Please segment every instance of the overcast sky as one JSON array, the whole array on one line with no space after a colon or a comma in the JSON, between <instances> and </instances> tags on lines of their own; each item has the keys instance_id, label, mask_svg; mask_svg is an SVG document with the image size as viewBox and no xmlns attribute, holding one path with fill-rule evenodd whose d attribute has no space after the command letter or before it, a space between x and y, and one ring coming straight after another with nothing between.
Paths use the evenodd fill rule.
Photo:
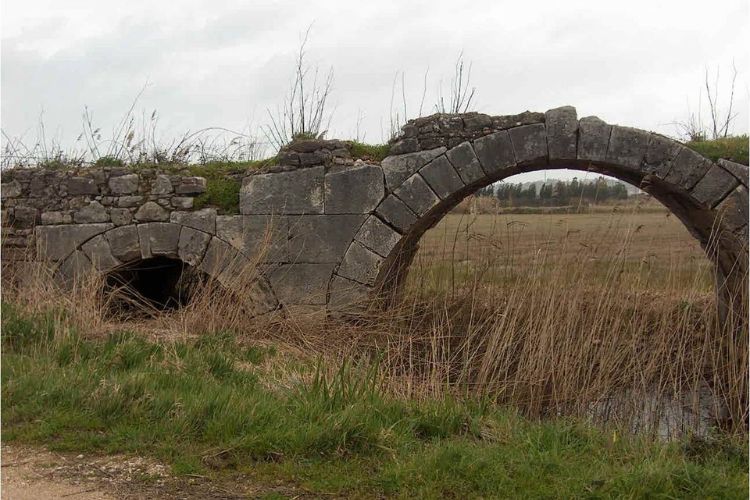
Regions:
<instances>
[{"instance_id":1,"label":"overcast sky","mask_svg":"<svg viewBox=\"0 0 750 500\"><path fill-rule=\"evenodd\" d=\"M423 114L431 114L441 79L445 93L459 52L472 64L472 85L476 87L475 110L493 114L510 114L528 110L540 111L566 104L576 105L580 116L596 115L608 121L675 135L674 121L686 120L690 106L695 111L706 68L721 71L719 103L725 104L733 60L737 70L735 133L748 131L748 1L744 0L686 1L510 1L498 0L405 2L305 1L166 1L2 0L2 130L9 135L35 140L41 112L48 134L71 146L80 132L83 107L91 109L95 124L107 132L116 125L141 90L147 86L137 105L138 113L158 110L161 134L166 137L215 125L241 130L267 124L266 110L279 104L287 91L302 33L312 24L308 46L308 61L324 70L333 67L335 77L330 109L335 108L328 137L352 138L360 121L360 137L371 143L387 139L394 76L404 71L408 114L417 115L426 70L428 90Z\"/></svg>"}]
</instances>

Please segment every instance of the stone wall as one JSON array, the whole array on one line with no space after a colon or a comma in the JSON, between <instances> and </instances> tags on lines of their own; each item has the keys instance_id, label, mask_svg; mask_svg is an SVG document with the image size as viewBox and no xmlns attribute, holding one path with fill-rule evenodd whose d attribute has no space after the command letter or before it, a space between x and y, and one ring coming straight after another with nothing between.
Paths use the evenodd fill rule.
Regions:
<instances>
[{"instance_id":1,"label":"stone wall","mask_svg":"<svg viewBox=\"0 0 750 500\"><path fill-rule=\"evenodd\" d=\"M239 214L218 215L214 208L194 209L194 197L207 188L202 178L143 169L83 169L76 171L13 170L3 173L3 260L15 250L34 248L33 260L53 262L62 280L93 268L106 273L124 264L159 255L182 260L227 284L242 266L255 266L259 276L254 292L263 313L274 309L340 310L366 302L390 285L398 288L423 233L464 198L483 186L521 172L550 168L570 168L600 172L640 186L665 204L704 246L726 282L739 283L747 269L748 167L724 161L714 163L669 138L641 130L609 124L595 117L578 118L573 107L562 107L542 113L527 112L510 116L490 116L476 113L431 116L410 121L391 145L391 155L378 164L354 159L342 141L311 140L294 142L280 151L278 164L244 174L239 196Z\"/></svg>"}]
</instances>

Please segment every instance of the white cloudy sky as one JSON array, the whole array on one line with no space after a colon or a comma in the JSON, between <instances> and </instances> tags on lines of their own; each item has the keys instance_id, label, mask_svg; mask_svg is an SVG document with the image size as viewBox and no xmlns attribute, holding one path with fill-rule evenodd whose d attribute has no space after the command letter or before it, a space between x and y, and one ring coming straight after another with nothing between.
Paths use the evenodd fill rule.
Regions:
<instances>
[{"instance_id":1,"label":"white cloudy sky","mask_svg":"<svg viewBox=\"0 0 750 500\"><path fill-rule=\"evenodd\" d=\"M290 1L188 0L174 1L2 0L2 130L11 137L22 136L33 142L42 111L47 134L71 145L80 132L83 107L91 109L96 125L111 131L144 85L148 85L138 104L138 112L159 111L161 132L165 137L210 126L238 129L266 124L266 110L281 101L288 86L301 34L312 23L308 52L311 63L334 68L333 119L329 136L354 137L359 115L367 142L381 142L387 133L394 76L404 71L408 113L417 113L425 71L429 69L425 111L431 111L440 79L447 83L460 50L473 65L472 83L476 88L476 110L492 114L512 114L528 109L541 111L564 104L576 105L580 116L595 114L607 121L675 134L674 121L687 119L689 105L695 110L706 68L721 69L720 91L726 91L733 60L738 70L735 132L748 131L748 0L687 1L683 0L569 1L476 0L470 3L451 1Z\"/></svg>"}]
</instances>

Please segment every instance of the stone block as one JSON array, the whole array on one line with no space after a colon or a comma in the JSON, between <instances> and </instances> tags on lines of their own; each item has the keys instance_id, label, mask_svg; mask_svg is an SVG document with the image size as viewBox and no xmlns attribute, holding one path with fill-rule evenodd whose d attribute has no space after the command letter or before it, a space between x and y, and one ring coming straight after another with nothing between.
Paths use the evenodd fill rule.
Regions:
<instances>
[{"instance_id":1,"label":"stone block","mask_svg":"<svg viewBox=\"0 0 750 500\"><path fill-rule=\"evenodd\" d=\"M720 218L726 227L734 231L739 230L748 225L748 190L743 186L738 186L718 206L717 209Z\"/></svg>"},{"instance_id":2,"label":"stone block","mask_svg":"<svg viewBox=\"0 0 750 500\"><path fill-rule=\"evenodd\" d=\"M417 221L416 215L398 198L392 194L385 198L377 208L376 213L392 226L404 233Z\"/></svg>"},{"instance_id":3,"label":"stone block","mask_svg":"<svg viewBox=\"0 0 750 500\"><path fill-rule=\"evenodd\" d=\"M121 196L116 199L116 206L122 208L131 208L139 206L143 202L144 196Z\"/></svg>"},{"instance_id":4,"label":"stone block","mask_svg":"<svg viewBox=\"0 0 750 500\"><path fill-rule=\"evenodd\" d=\"M332 276L334 264L293 263L280 265L269 272L268 278L272 288L278 300L285 305L326 305L328 286Z\"/></svg>"},{"instance_id":5,"label":"stone block","mask_svg":"<svg viewBox=\"0 0 750 500\"><path fill-rule=\"evenodd\" d=\"M67 180L66 185L67 191L69 195L96 195L100 194L99 189L95 181L89 177L72 177Z\"/></svg>"},{"instance_id":6,"label":"stone block","mask_svg":"<svg viewBox=\"0 0 750 500\"><path fill-rule=\"evenodd\" d=\"M120 226L130 224L132 220L133 216L130 210L125 208L111 208L110 211L110 219L116 226Z\"/></svg>"},{"instance_id":7,"label":"stone block","mask_svg":"<svg viewBox=\"0 0 750 500\"><path fill-rule=\"evenodd\" d=\"M44 225L67 224L72 222L72 218L67 212L59 211L51 211L47 212L43 212L41 215L41 224Z\"/></svg>"},{"instance_id":8,"label":"stone block","mask_svg":"<svg viewBox=\"0 0 750 500\"><path fill-rule=\"evenodd\" d=\"M476 139L473 143L474 151L485 173L491 176L497 176L497 173L515 166L516 160L508 131L501 131Z\"/></svg>"},{"instance_id":9,"label":"stone block","mask_svg":"<svg viewBox=\"0 0 750 500\"><path fill-rule=\"evenodd\" d=\"M18 229L28 229L33 228L36 224L38 211L35 207L20 206L16 206L13 210L12 220L11 225Z\"/></svg>"},{"instance_id":10,"label":"stone block","mask_svg":"<svg viewBox=\"0 0 750 500\"><path fill-rule=\"evenodd\" d=\"M111 252L114 257L123 262L129 262L137 260L141 258L141 249L138 231L135 225L128 225L115 228L109 231L104 234L109 243Z\"/></svg>"},{"instance_id":11,"label":"stone block","mask_svg":"<svg viewBox=\"0 0 750 500\"><path fill-rule=\"evenodd\" d=\"M446 156L451 163L463 182L468 185L484 178L485 174L470 142L467 141L460 144L446 152Z\"/></svg>"},{"instance_id":12,"label":"stone block","mask_svg":"<svg viewBox=\"0 0 750 500\"><path fill-rule=\"evenodd\" d=\"M165 209L155 202L151 201L148 201L141 206L135 213L135 220L139 222L158 221L168 221L170 217L169 211Z\"/></svg>"},{"instance_id":13,"label":"stone block","mask_svg":"<svg viewBox=\"0 0 750 500\"><path fill-rule=\"evenodd\" d=\"M158 195L171 194L174 190L171 182L168 175L159 174L161 175L157 175L151 188L151 194Z\"/></svg>"},{"instance_id":14,"label":"stone block","mask_svg":"<svg viewBox=\"0 0 750 500\"><path fill-rule=\"evenodd\" d=\"M201 262L212 235L205 232L188 227L183 227L180 233L177 252L179 259L191 266L198 266Z\"/></svg>"},{"instance_id":15,"label":"stone block","mask_svg":"<svg viewBox=\"0 0 750 500\"><path fill-rule=\"evenodd\" d=\"M116 258L112 254L108 240L102 235L98 235L84 243L81 248L96 269L102 272L106 272L120 265L122 263Z\"/></svg>"},{"instance_id":16,"label":"stone block","mask_svg":"<svg viewBox=\"0 0 750 500\"><path fill-rule=\"evenodd\" d=\"M679 186L686 190L690 190L706 173L713 164L712 162L698 153L688 148L683 146L672 163L670 170L664 179L665 181Z\"/></svg>"},{"instance_id":17,"label":"stone block","mask_svg":"<svg viewBox=\"0 0 750 500\"><path fill-rule=\"evenodd\" d=\"M146 259L156 256L161 256L178 257L178 245L181 227L175 224L160 222L153 222L146 224L140 224L137 226L139 236L142 258Z\"/></svg>"},{"instance_id":18,"label":"stone block","mask_svg":"<svg viewBox=\"0 0 750 500\"><path fill-rule=\"evenodd\" d=\"M749 170L747 165L743 165L735 162L723 159L719 159L717 162L719 166L726 170L736 177L743 186L748 187L748 174Z\"/></svg>"},{"instance_id":19,"label":"stone block","mask_svg":"<svg viewBox=\"0 0 750 500\"><path fill-rule=\"evenodd\" d=\"M389 156L382 160L381 165L385 178L388 190L392 191L399 187L404 181L426 164L447 151L445 147L440 147L434 149L398 155Z\"/></svg>"},{"instance_id":20,"label":"stone block","mask_svg":"<svg viewBox=\"0 0 750 500\"><path fill-rule=\"evenodd\" d=\"M2 199L16 198L21 196L22 192L22 185L16 180L14 180L9 182L5 182L0 185L0 195Z\"/></svg>"},{"instance_id":21,"label":"stone block","mask_svg":"<svg viewBox=\"0 0 750 500\"><path fill-rule=\"evenodd\" d=\"M577 154L579 160L595 162L605 162L606 158L612 126L603 121L597 117L584 117L579 120L579 126Z\"/></svg>"},{"instance_id":22,"label":"stone block","mask_svg":"<svg viewBox=\"0 0 750 500\"><path fill-rule=\"evenodd\" d=\"M109 178L108 184L110 191L115 194L122 195L127 195L135 193L138 191L140 180L138 174L133 173Z\"/></svg>"},{"instance_id":23,"label":"stone block","mask_svg":"<svg viewBox=\"0 0 750 500\"><path fill-rule=\"evenodd\" d=\"M573 160L577 159L577 145L578 125L577 112L575 108L571 106L565 106L549 110L545 114L545 120L549 158L551 162L558 160Z\"/></svg>"},{"instance_id":24,"label":"stone block","mask_svg":"<svg viewBox=\"0 0 750 500\"><path fill-rule=\"evenodd\" d=\"M641 166L646 156L648 145L650 141L650 134L641 130L633 128L618 126L612 126L606 158L607 163L625 168L638 174L642 173Z\"/></svg>"},{"instance_id":25,"label":"stone block","mask_svg":"<svg viewBox=\"0 0 750 500\"><path fill-rule=\"evenodd\" d=\"M194 197L178 197L176 196L171 198L171 204L173 208L180 209L189 209L193 208L194 204Z\"/></svg>"},{"instance_id":26,"label":"stone block","mask_svg":"<svg viewBox=\"0 0 750 500\"><path fill-rule=\"evenodd\" d=\"M739 181L731 174L717 165L713 165L706 174L693 188L691 193L694 198L709 208L714 207L739 185Z\"/></svg>"},{"instance_id":27,"label":"stone block","mask_svg":"<svg viewBox=\"0 0 750 500\"><path fill-rule=\"evenodd\" d=\"M379 272L381 265L384 261L384 258L368 249L358 242L354 241L349 247L337 272L338 275L367 285L373 285Z\"/></svg>"},{"instance_id":28,"label":"stone block","mask_svg":"<svg viewBox=\"0 0 750 500\"><path fill-rule=\"evenodd\" d=\"M440 156L435 159L420 169L419 173L428 184L434 193L435 193L442 199L447 198L465 187L464 183L449 161L446 156Z\"/></svg>"},{"instance_id":29,"label":"stone block","mask_svg":"<svg viewBox=\"0 0 750 500\"><path fill-rule=\"evenodd\" d=\"M94 201L74 212L73 219L75 223L95 223L108 222L110 218L106 208L96 201Z\"/></svg>"},{"instance_id":30,"label":"stone block","mask_svg":"<svg viewBox=\"0 0 750 500\"><path fill-rule=\"evenodd\" d=\"M259 262L289 262L288 240L289 234L287 218L282 216L260 215L238 215L236 216L217 216L216 223L216 235L240 251L251 260Z\"/></svg>"},{"instance_id":31,"label":"stone block","mask_svg":"<svg viewBox=\"0 0 750 500\"><path fill-rule=\"evenodd\" d=\"M355 236L355 240L359 242L369 249L383 257L387 257L401 239L401 235L389 226L383 222L376 216L370 216L361 227Z\"/></svg>"},{"instance_id":32,"label":"stone block","mask_svg":"<svg viewBox=\"0 0 750 500\"><path fill-rule=\"evenodd\" d=\"M331 311L344 312L354 312L363 310L368 306L373 288L358 282L334 275L330 285L330 297L328 307Z\"/></svg>"},{"instance_id":33,"label":"stone block","mask_svg":"<svg viewBox=\"0 0 750 500\"><path fill-rule=\"evenodd\" d=\"M677 142L667 137L652 133L650 135L649 142L641 169L644 173L656 175L658 178L663 179L669 171L673 160L679 152L681 145Z\"/></svg>"},{"instance_id":34,"label":"stone block","mask_svg":"<svg viewBox=\"0 0 750 500\"><path fill-rule=\"evenodd\" d=\"M206 191L207 182L205 178L195 176L197 177L182 177L175 188L175 192L178 194L200 194Z\"/></svg>"},{"instance_id":35,"label":"stone block","mask_svg":"<svg viewBox=\"0 0 750 500\"><path fill-rule=\"evenodd\" d=\"M420 217L429 211L433 206L437 205L440 201L439 197L435 194L420 175L417 173L407 179L394 193L403 202L416 214Z\"/></svg>"},{"instance_id":36,"label":"stone block","mask_svg":"<svg viewBox=\"0 0 750 500\"><path fill-rule=\"evenodd\" d=\"M215 208L205 208L203 209L191 212L176 211L171 213L170 218L170 222L200 230L214 235L216 231L216 226L217 212Z\"/></svg>"},{"instance_id":37,"label":"stone block","mask_svg":"<svg viewBox=\"0 0 750 500\"><path fill-rule=\"evenodd\" d=\"M385 195L384 174L380 166L364 164L355 166L332 169L325 176L325 214L358 214L371 212L378 205Z\"/></svg>"},{"instance_id":38,"label":"stone block","mask_svg":"<svg viewBox=\"0 0 750 500\"><path fill-rule=\"evenodd\" d=\"M217 279L221 274L232 262L236 260L240 253L225 242L220 240L216 237L212 237L208 244L206 251L200 264L199 269L211 276Z\"/></svg>"},{"instance_id":39,"label":"stone block","mask_svg":"<svg viewBox=\"0 0 750 500\"><path fill-rule=\"evenodd\" d=\"M324 166L292 171L252 175L243 179L240 195L240 213L245 214L255 215L274 214L322 214L324 207Z\"/></svg>"},{"instance_id":40,"label":"stone block","mask_svg":"<svg viewBox=\"0 0 750 500\"><path fill-rule=\"evenodd\" d=\"M38 260L50 260L54 261L61 260L90 238L111 229L114 225L106 223L98 223L96 224L84 224L49 226L38 226L35 228Z\"/></svg>"},{"instance_id":41,"label":"stone block","mask_svg":"<svg viewBox=\"0 0 750 500\"><path fill-rule=\"evenodd\" d=\"M545 125L541 123L526 125L509 129L508 131L514 152L516 163L520 165L522 164L535 163L542 161L546 162L548 155L547 141Z\"/></svg>"},{"instance_id":42,"label":"stone block","mask_svg":"<svg viewBox=\"0 0 750 500\"><path fill-rule=\"evenodd\" d=\"M364 215L311 215L307 216L289 217L289 258L291 262L314 263L336 263L340 262L347 248L365 219Z\"/></svg>"},{"instance_id":43,"label":"stone block","mask_svg":"<svg viewBox=\"0 0 750 500\"><path fill-rule=\"evenodd\" d=\"M94 270L93 265L83 251L76 250L65 259L60 265L56 273L56 278L62 282L66 287L71 287L77 284L81 284Z\"/></svg>"}]
</instances>

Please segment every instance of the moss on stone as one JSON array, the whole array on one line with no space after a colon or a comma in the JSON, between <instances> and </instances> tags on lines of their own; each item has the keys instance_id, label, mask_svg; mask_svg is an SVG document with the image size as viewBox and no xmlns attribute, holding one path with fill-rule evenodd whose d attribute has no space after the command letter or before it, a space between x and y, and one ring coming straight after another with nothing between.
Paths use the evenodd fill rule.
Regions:
<instances>
[{"instance_id":1,"label":"moss on stone","mask_svg":"<svg viewBox=\"0 0 750 500\"><path fill-rule=\"evenodd\" d=\"M748 165L748 135L742 135L738 136L734 136L713 140L687 142L688 147L714 161L721 159L726 159L740 164Z\"/></svg>"}]
</instances>

